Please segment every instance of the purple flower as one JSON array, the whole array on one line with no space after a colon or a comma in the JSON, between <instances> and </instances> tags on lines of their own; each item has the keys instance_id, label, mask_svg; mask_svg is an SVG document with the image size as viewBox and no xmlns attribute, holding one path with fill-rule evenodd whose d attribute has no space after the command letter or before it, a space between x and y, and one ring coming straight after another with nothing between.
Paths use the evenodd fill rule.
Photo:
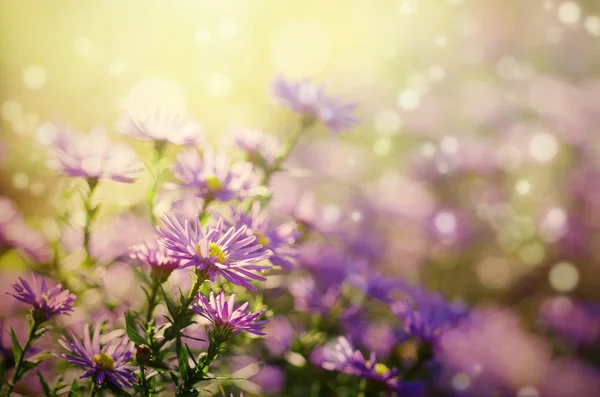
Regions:
<instances>
[{"instance_id":1,"label":"purple flower","mask_svg":"<svg viewBox=\"0 0 600 397\"><path fill-rule=\"evenodd\" d=\"M493 386L507 389L514 392L526 386L538 385L551 359L551 347L540 337L523 329L518 315L507 310L495 308L474 311L463 321L455 327L444 332L439 339L435 352L436 358L444 367L463 372L472 379L477 378Z\"/></svg>"},{"instance_id":2,"label":"purple flower","mask_svg":"<svg viewBox=\"0 0 600 397\"><path fill-rule=\"evenodd\" d=\"M202 294L198 294L198 305L192 307L196 313L210 321L212 325L212 332L220 334L224 333L228 335L242 331L246 331L256 335L265 335L261 331L267 321L265 320L256 320L262 315L263 311L255 313L249 312L245 312L249 302L244 303L236 309L234 305L236 296L234 293L227 300L222 290L215 296L211 290L209 300Z\"/></svg>"},{"instance_id":3,"label":"purple flower","mask_svg":"<svg viewBox=\"0 0 600 397\"><path fill-rule=\"evenodd\" d=\"M258 176L254 173L252 163L241 161L230 164L230 160L224 151L215 152L210 148L206 148L202 156L195 150L189 150L178 154L176 162L173 167L174 176L181 182L176 185L166 185L171 188L179 188L183 187L194 192L196 196L225 202L232 200L243 200L256 194L259 183Z\"/></svg>"},{"instance_id":4,"label":"purple flower","mask_svg":"<svg viewBox=\"0 0 600 397\"><path fill-rule=\"evenodd\" d=\"M260 387L261 392L265 395L276 395L280 393L285 386L285 382L286 380L284 371L280 367L272 365L264 365L256 375L252 376L249 380Z\"/></svg>"},{"instance_id":5,"label":"purple flower","mask_svg":"<svg viewBox=\"0 0 600 397\"><path fill-rule=\"evenodd\" d=\"M7 248L13 248L26 255L38 263L49 263L52 258L52 254L51 249L46 239L39 233L28 226L14 203L8 197L0 196L0 249Z\"/></svg>"},{"instance_id":6,"label":"purple flower","mask_svg":"<svg viewBox=\"0 0 600 397\"><path fill-rule=\"evenodd\" d=\"M66 126L55 123L47 123L38 129L38 137L41 142L50 146L50 157L49 166L65 174L76 177L81 177L96 180L112 180L129 183L133 182L142 168L135 152L128 147L120 143L114 143L110 141L104 128L99 126L94 127L89 134L78 134Z\"/></svg>"},{"instance_id":7,"label":"purple flower","mask_svg":"<svg viewBox=\"0 0 600 397\"><path fill-rule=\"evenodd\" d=\"M405 332L410 335L414 335L428 342L434 342L446 331L457 325L461 320L467 316L468 312L464 305L451 303L447 302L441 294L432 294L425 291L411 291L412 298L396 302L391 304L391 308L394 313L403 323Z\"/></svg>"},{"instance_id":8,"label":"purple flower","mask_svg":"<svg viewBox=\"0 0 600 397\"><path fill-rule=\"evenodd\" d=\"M308 231L313 231L324 234L330 234L334 232L340 221L340 212L336 211L334 207L322 207L316 204L316 195L312 192L306 192L293 196L288 195L285 191L281 191L279 196L275 195L277 200L274 205L283 213L288 214L295 219L298 225L298 229L303 232Z\"/></svg>"},{"instance_id":9,"label":"purple flower","mask_svg":"<svg viewBox=\"0 0 600 397\"><path fill-rule=\"evenodd\" d=\"M195 218L193 227L187 219L182 222L174 216L166 215L162 221L165 226L156 228L162 240L158 241L174 253L174 257L182 260L181 267L195 266L199 270L207 272L210 280L214 281L216 275L220 275L230 282L254 290L256 289L247 281L252 280L264 281L266 278L256 273L270 267L267 265L260 265L256 263L269 258L269 253L262 250L262 246L256 242L256 236L246 236L246 226L243 225L239 228L232 227L225 231L223 227L223 220L219 220L217 227L210 227L204 232L200 225L199 217Z\"/></svg>"},{"instance_id":10,"label":"purple flower","mask_svg":"<svg viewBox=\"0 0 600 397\"><path fill-rule=\"evenodd\" d=\"M544 302L540 309L540 313L543 323L548 327L569 341L575 344L587 344L595 342L600 335L600 305L590 302L575 302L568 298L562 296L549 299Z\"/></svg>"},{"instance_id":11,"label":"purple flower","mask_svg":"<svg viewBox=\"0 0 600 397\"><path fill-rule=\"evenodd\" d=\"M297 330L292 326L284 316L279 316L269 321L269 322L265 329L266 336L264 339L264 343L266 347L273 356L283 356L290 348L296 335Z\"/></svg>"},{"instance_id":12,"label":"purple flower","mask_svg":"<svg viewBox=\"0 0 600 397\"><path fill-rule=\"evenodd\" d=\"M153 116L149 116L141 120L136 120L129 114L124 114L115 124L115 129L124 135L144 141L153 141L188 146L199 146L204 143L205 134L204 130L192 118L175 114L174 115L163 113L157 111Z\"/></svg>"},{"instance_id":13,"label":"purple flower","mask_svg":"<svg viewBox=\"0 0 600 397\"><path fill-rule=\"evenodd\" d=\"M322 314L328 313L338 301L340 294L338 286L330 286L325 288L317 284L313 278L309 277L304 277L293 280L289 285L289 290L294 299L294 303L295 309L301 312L319 313Z\"/></svg>"},{"instance_id":14,"label":"purple flower","mask_svg":"<svg viewBox=\"0 0 600 397\"><path fill-rule=\"evenodd\" d=\"M385 364L377 363L375 353L370 353L368 361L363 355L347 338L340 336L333 345L326 345L321 353L321 366L326 369L331 371L335 370L384 384L390 391L401 392L406 390L415 388L416 385L409 382L401 382L398 378L398 370L394 368L390 370ZM411 396L420 394L410 394L401 394ZM413 391L417 393L417 389Z\"/></svg>"},{"instance_id":15,"label":"purple flower","mask_svg":"<svg viewBox=\"0 0 600 397\"><path fill-rule=\"evenodd\" d=\"M359 121L352 115L352 111L356 108L357 104L346 103L338 98L325 96L325 85L317 86L312 84L306 80L302 80L298 82L288 81L279 76L273 81L271 86L273 94L277 102L306 117L311 121L318 120L325 124L327 128L334 132L340 132L341 130L353 128Z\"/></svg>"},{"instance_id":16,"label":"purple flower","mask_svg":"<svg viewBox=\"0 0 600 397\"><path fill-rule=\"evenodd\" d=\"M96 327L92 338L90 340L90 333L89 326L87 323L83 329L83 341L76 337L72 331L69 331L70 339L66 338L59 340L59 343L71 353L56 355L65 359L70 363L80 366L87 369L81 378L86 378L91 376L95 376L95 381L98 386L108 381L119 387L130 386L137 381L132 372L135 368L128 365L128 362L133 358L135 350L133 342L129 341L126 337L116 338L112 339L108 344L101 345L100 326Z\"/></svg>"},{"instance_id":17,"label":"purple flower","mask_svg":"<svg viewBox=\"0 0 600 397\"><path fill-rule=\"evenodd\" d=\"M269 259L273 265L282 267L286 269L292 269L294 266L293 260L297 257L297 250L292 246L299 236L296 230L296 223L292 221L276 225L272 225L270 216L265 210L261 210L261 204L256 200L248 212L238 211L233 210L233 217L234 225L246 225L248 234L257 236L257 240L263 247L263 251L272 253Z\"/></svg>"},{"instance_id":18,"label":"purple flower","mask_svg":"<svg viewBox=\"0 0 600 397\"><path fill-rule=\"evenodd\" d=\"M258 160L258 163L263 162L265 165L272 166L277 156L282 151L282 146L278 139L275 136L267 134L263 130L252 128L237 128L232 131L233 140L236 145L247 153L248 159L254 163Z\"/></svg>"},{"instance_id":19,"label":"purple flower","mask_svg":"<svg viewBox=\"0 0 600 397\"><path fill-rule=\"evenodd\" d=\"M63 289L60 284L49 287L45 279L34 275L32 285L19 276L18 281L12 284L16 294L9 294L17 299L33 307L34 316L48 320L53 316L60 314L69 314L73 309L73 303L76 297L75 295L71 294L69 290Z\"/></svg>"},{"instance_id":20,"label":"purple flower","mask_svg":"<svg viewBox=\"0 0 600 397\"><path fill-rule=\"evenodd\" d=\"M161 282L166 281L170 274L180 266L181 259L174 256L172 252L157 242L147 243L137 244L131 247L130 257L145 265L149 266L152 276Z\"/></svg>"}]
</instances>

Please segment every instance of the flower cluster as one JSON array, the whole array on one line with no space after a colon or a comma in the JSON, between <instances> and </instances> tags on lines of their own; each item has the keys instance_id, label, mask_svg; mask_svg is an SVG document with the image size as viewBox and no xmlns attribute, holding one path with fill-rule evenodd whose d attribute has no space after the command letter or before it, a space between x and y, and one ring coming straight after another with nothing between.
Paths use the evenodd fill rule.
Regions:
<instances>
[{"instance_id":1,"label":"flower cluster","mask_svg":"<svg viewBox=\"0 0 600 397\"><path fill-rule=\"evenodd\" d=\"M410 35L394 35L398 18L425 17L431 8L407 0L385 18L386 4L344 7L360 34L376 25L359 23L373 14L388 34L361 54L367 62L328 62L343 67L327 85L278 76L261 90L290 112L270 112L268 103L237 104L241 79L217 75L205 80L211 103L194 98L198 114L184 114L185 102L168 97L169 89L143 99L145 81L133 88L127 110L112 124L116 132L97 127L83 135L60 123L38 123L33 113L22 114L27 95L2 103L2 119L19 134L0 144L1 177L11 181L0 197L0 293L10 297L0 302L0 396L125 396L140 397L261 396L547 397L596 396L600 387L600 306L597 301L600 219L600 164L594 127L600 122L600 84L595 75L600 19L572 1L520 2L518 7L500 2L439 2L462 22L459 31L429 38L425 29ZM404 58L401 51L421 34L418 69L395 68L389 83L360 71L385 72L371 63L383 49L387 61ZM236 22L227 18L218 22L217 31L196 31L196 40L217 50L236 29ZM294 72L306 69L296 58L281 63L280 40L296 28L286 23L273 42L273 65ZM332 86L361 97L361 108L330 90ZM29 130L36 130L40 148L12 149L27 144ZM536 31L512 32L522 19ZM50 169L38 174L37 160L47 158ZM234 127L241 117L261 124ZM335 21L326 37L332 39L341 25ZM217 98L233 107L217 110ZM544 61L528 56L531 47ZM22 79L30 87L30 68ZM153 100L174 106L152 106ZM335 41L335 54L345 49ZM539 37L553 45L537 45ZM368 122L359 127L358 114Z\"/></svg>"}]
</instances>

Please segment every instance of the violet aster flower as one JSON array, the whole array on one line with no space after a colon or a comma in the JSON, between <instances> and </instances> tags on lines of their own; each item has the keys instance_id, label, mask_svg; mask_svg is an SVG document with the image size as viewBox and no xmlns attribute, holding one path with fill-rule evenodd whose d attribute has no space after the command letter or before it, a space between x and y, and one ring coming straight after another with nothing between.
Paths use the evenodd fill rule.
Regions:
<instances>
[{"instance_id":1,"label":"violet aster flower","mask_svg":"<svg viewBox=\"0 0 600 397\"><path fill-rule=\"evenodd\" d=\"M238 333L243 330L256 335L265 335L261 331L267 321L265 320L256 320L264 313L261 311L256 313L246 312L248 305L248 301L236 308L234 307L236 295L232 294L227 300L222 290L215 296L211 290L208 300L202 293L198 295L198 305L193 305L193 310L198 314L211 322L211 330L213 334L224 335L229 336L234 333Z\"/></svg>"},{"instance_id":2,"label":"violet aster flower","mask_svg":"<svg viewBox=\"0 0 600 397\"><path fill-rule=\"evenodd\" d=\"M16 293L11 295L20 301L32 306L34 315L34 318L48 320L52 317L59 314L69 314L73 309L73 303L76 297L75 295L71 294L69 290L63 289L60 284L50 287L44 278L33 275L33 281L31 285L22 278L12 284Z\"/></svg>"},{"instance_id":3,"label":"violet aster flower","mask_svg":"<svg viewBox=\"0 0 600 397\"><path fill-rule=\"evenodd\" d=\"M204 143L205 134L204 130L191 117L183 116L176 114L168 114L157 111L153 116L149 116L141 120L136 120L129 114L123 114L115 124L115 129L124 135L144 141L153 141L164 144L169 143L177 145L192 146L199 146Z\"/></svg>"},{"instance_id":4,"label":"violet aster flower","mask_svg":"<svg viewBox=\"0 0 600 397\"><path fill-rule=\"evenodd\" d=\"M350 129L356 125L359 121L351 114L357 105L350 103L346 103L337 98L325 96L325 85L317 86L312 84L306 80L302 80L298 82L287 81L281 77L277 77L272 83L271 88L274 96L277 102L287 107L293 111L301 114L307 118L308 122L318 120L325 124L328 129L334 132L339 132L345 129Z\"/></svg>"},{"instance_id":5,"label":"violet aster flower","mask_svg":"<svg viewBox=\"0 0 600 397\"><path fill-rule=\"evenodd\" d=\"M98 325L94 330L93 336L91 339L89 326L87 323L83 329L83 340L79 339L72 331L68 332L71 339L65 338L59 340L60 345L69 351L69 354L57 354L57 356L66 359L69 363L77 365L87 369L81 378L86 378L91 376L95 376L95 381L98 386L108 381L119 387L130 386L137 381L132 372L135 368L128 365L128 363L133 357L135 351L134 344L125 337L118 338L111 340L108 344L101 345L101 339L100 328Z\"/></svg>"},{"instance_id":6,"label":"violet aster flower","mask_svg":"<svg viewBox=\"0 0 600 397\"><path fill-rule=\"evenodd\" d=\"M78 134L66 126L55 123L47 123L38 129L38 137L41 142L49 145L50 159L49 163L50 167L70 176L79 177L95 180L112 180L129 183L133 182L142 168L135 152L124 144L111 142L108 137L104 128L99 126L94 127L89 134Z\"/></svg>"},{"instance_id":7,"label":"violet aster flower","mask_svg":"<svg viewBox=\"0 0 600 397\"><path fill-rule=\"evenodd\" d=\"M29 257L39 263L50 263L52 256L51 249L46 239L39 233L28 226L12 200L4 196L0 196L0 249L13 248Z\"/></svg>"},{"instance_id":8,"label":"violet aster flower","mask_svg":"<svg viewBox=\"0 0 600 397\"><path fill-rule=\"evenodd\" d=\"M256 163L263 163L266 165L272 166L274 163L277 156L282 150L282 146L278 139L275 136L267 134L263 130L252 128L237 128L232 131L233 140L236 145L247 153L249 161Z\"/></svg>"},{"instance_id":9,"label":"violet aster flower","mask_svg":"<svg viewBox=\"0 0 600 397\"><path fill-rule=\"evenodd\" d=\"M241 161L231 164L229 158L224 151L215 152L210 148L206 148L202 156L195 150L185 151L177 155L177 160L172 169L175 177L181 182L176 185L166 185L171 188L178 188L183 187L195 193L195 195L207 199L215 199L219 201L243 200L256 194L259 183L259 178L254 172L252 163Z\"/></svg>"},{"instance_id":10,"label":"violet aster flower","mask_svg":"<svg viewBox=\"0 0 600 397\"><path fill-rule=\"evenodd\" d=\"M292 221L276 225L272 225L270 215L264 210L262 210L259 202L255 201L248 212L232 210L234 225L243 225L247 226L248 234L255 235L258 242L262 245L265 252L271 251L269 259L272 264L287 269L291 269L295 266L293 262L298 253L293 245L299 236L296 229L296 223Z\"/></svg>"},{"instance_id":11,"label":"violet aster flower","mask_svg":"<svg viewBox=\"0 0 600 397\"><path fill-rule=\"evenodd\" d=\"M394 313L403 323L405 332L410 335L414 335L428 342L434 342L446 331L457 325L467 315L468 311L462 304L455 304L447 302L441 294L433 294L423 291L412 291L412 299L400 301L391 304L391 308Z\"/></svg>"},{"instance_id":12,"label":"violet aster flower","mask_svg":"<svg viewBox=\"0 0 600 397\"><path fill-rule=\"evenodd\" d=\"M355 348L351 341L341 335L333 345L326 345L321 353L321 366L326 369L331 371L336 370L352 375L361 377L384 385L388 390L396 392L406 392L402 395L412 396L421 395L423 389L420 384L408 382L403 382L398 379L398 371L396 368L390 369L384 364L377 362L376 357L374 353L370 353L368 361L359 350Z\"/></svg>"},{"instance_id":13,"label":"violet aster flower","mask_svg":"<svg viewBox=\"0 0 600 397\"><path fill-rule=\"evenodd\" d=\"M249 289L256 290L248 281L253 280L263 281L267 279L256 273L270 267L267 265L259 265L258 262L268 259L270 253L263 251L261 245L256 242L256 236L247 236L245 224L238 228L232 227L227 230L223 229L223 219L219 220L215 227L209 227L204 232L200 225L199 217L195 218L193 225L187 220L182 221L175 217L166 215L162 220L164 227L157 227L158 233L162 239L158 241L174 253L173 257L181 259L181 267L195 266L198 270L205 271L212 282L218 274L222 276L231 283L243 286Z\"/></svg>"},{"instance_id":14,"label":"violet aster flower","mask_svg":"<svg viewBox=\"0 0 600 397\"><path fill-rule=\"evenodd\" d=\"M172 252L157 242L147 243L137 244L131 247L130 257L145 265L149 266L152 276L156 278L161 283L167 280L170 274L180 266L181 259L175 257Z\"/></svg>"}]
</instances>

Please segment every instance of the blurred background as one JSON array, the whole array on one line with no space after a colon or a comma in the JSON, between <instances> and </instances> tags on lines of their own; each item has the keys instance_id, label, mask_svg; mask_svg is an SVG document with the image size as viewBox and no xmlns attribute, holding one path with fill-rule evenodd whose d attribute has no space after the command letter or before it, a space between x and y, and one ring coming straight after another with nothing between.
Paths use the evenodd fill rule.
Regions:
<instances>
[{"instance_id":1,"label":"blurred background","mask_svg":"<svg viewBox=\"0 0 600 397\"><path fill-rule=\"evenodd\" d=\"M54 223L52 202L61 194L61 178L47 169L37 127L46 120L60 120L85 133L100 123L116 138L113 122L126 110L139 115L156 107L192 114L207 130L211 143L222 144L233 126L255 126L284 138L290 131L287 122L293 116L272 104L267 85L275 75L325 82L331 91L359 104L360 127L335 138L320 129L305 136L290 161L296 171L274 181L275 198L295 196L300 190L313 190L324 209L323 220L343 217L349 222L374 224L381 232L376 259L385 274L401 275L471 304L493 302L513 306L532 321L542 299L564 293L582 300L600 300L599 242L600 218L600 87L599 70L600 4L596 1L523 0L444 0L218 1L32 1L2 0L0 19L1 193L16 201L30 223L51 238L60 232ZM105 182L99 188L96 200L109 202L102 210L105 217L141 200L151 182L148 175L133 185ZM147 144L128 141L143 156L150 156ZM10 253L2 258L3 267L17 262L18 258ZM357 242L373 237L361 235L357 226Z\"/></svg>"}]
</instances>

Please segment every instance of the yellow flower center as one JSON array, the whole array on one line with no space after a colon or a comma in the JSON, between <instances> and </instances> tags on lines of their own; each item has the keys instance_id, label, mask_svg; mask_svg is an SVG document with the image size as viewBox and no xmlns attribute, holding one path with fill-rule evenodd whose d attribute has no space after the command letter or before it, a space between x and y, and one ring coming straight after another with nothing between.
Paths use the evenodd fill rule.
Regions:
<instances>
[{"instance_id":1,"label":"yellow flower center","mask_svg":"<svg viewBox=\"0 0 600 397\"><path fill-rule=\"evenodd\" d=\"M110 355L103 353L94 356L93 360L101 369L106 370L114 370L114 363L113 359Z\"/></svg>"},{"instance_id":2,"label":"yellow flower center","mask_svg":"<svg viewBox=\"0 0 600 397\"><path fill-rule=\"evenodd\" d=\"M262 233L258 232L255 233L258 239L258 243L262 245L262 246L266 248L268 246L269 242L269 241Z\"/></svg>"},{"instance_id":3,"label":"yellow flower center","mask_svg":"<svg viewBox=\"0 0 600 397\"><path fill-rule=\"evenodd\" d=\"M223 263L226 261L227 257L220 246L216 243L212 242L209 246L209 255L211 258L215 258L218 263Z\"/></svg>"},{"instance_id":4,"label":"yellow flower center","mask_svg":"<svg viewBox=\"0 0 600 397\"><path fill-rule=\"evenodd\" d=\"M223 184L222 183L217 177L213 175L214 176L209 176L206 181L206 184L209 190L214 192L218 192L219 191L223 188Z\"/></svg>"},{"instance_id":5,"label":"yellow flower center","mask_svg":"<svg viewBox=\"0 0 600 397\"><path fill-rule=\"evenodd\" d=\"M381 363L376 363L374 367L375 371L378 375L384 375L390 372L390 370L385 364Z\"/></svg>"}]
</instances>

